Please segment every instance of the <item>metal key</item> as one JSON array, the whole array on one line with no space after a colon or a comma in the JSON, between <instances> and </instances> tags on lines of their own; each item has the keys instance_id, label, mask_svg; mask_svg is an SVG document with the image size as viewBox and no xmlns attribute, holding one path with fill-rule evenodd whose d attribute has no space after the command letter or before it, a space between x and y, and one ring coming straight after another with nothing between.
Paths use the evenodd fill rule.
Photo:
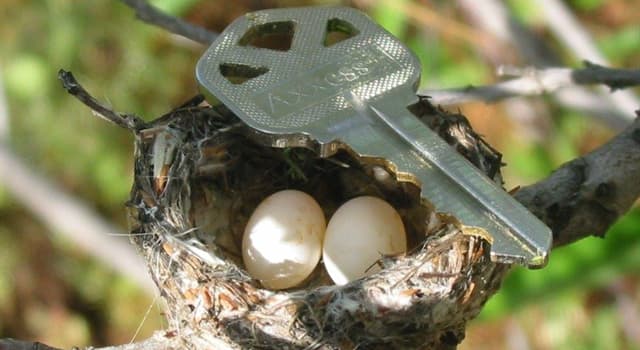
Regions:
<instances>
[{"instance_id":1,"label":"metal key","mask_svg":"<svg viewBox=\"0 0 640 350\"><path fill-rule=\"evenodd\" d=\"M551 244L551 232L546 226L408 111L407 106L417 102L416 91L421 69L419 61L404 45L358 10L342 7L311 7L267 10L250 13L234 21L217 39L200 59L196 68L196 78L212 104L223 103L253 130L257 140L272 147L306 147L316 150L321 157L331 156L341 149L349 149L358 155L384 159L400 180L413 182L420 186L422 198L433 204L437 211L453 214L465 225L479 228L488 233L491 244L491 257L495 262L524 264L533 267L544 266Z\"/></svg>"}]
</instances>

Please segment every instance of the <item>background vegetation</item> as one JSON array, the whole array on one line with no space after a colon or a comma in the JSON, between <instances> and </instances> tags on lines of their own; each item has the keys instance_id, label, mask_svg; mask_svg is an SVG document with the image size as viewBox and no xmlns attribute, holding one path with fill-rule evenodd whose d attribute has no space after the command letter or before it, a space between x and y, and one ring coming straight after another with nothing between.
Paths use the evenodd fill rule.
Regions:
<instances>
[{"instance_id":1,"label":"background vegetation","mask_svg":"<svg viewBox=\"0 0 640 350\"><path fill-rule=\"evenodd\" d=\"M74 72L80 81L101 99L110 102L116 110L132 112L151 120L198 93L193 71L203 47L134 20L132 10L114 0L3 0L0 6L0 73L8 101L10 131L8 145L33 167L121 227L126 232L124 205L132 179L132 141L129 134L91 116L90 112L62 90L55 76L61 67ZM604 239L590 238L552 253L548 268L536 271L518 269L507 279L501 292L490 300L481 316L470 327L462 349L640 349L640 212L636 209L619 221ZM157 299L144 293L134 282L118 276L35 219L0 183L0 336L42 341L58 347L117 344L144 337L162 326L161 308ZM476 129L504 154L507 189L538 180L562 163L603 143L615 132L591 118L556 106L545 97L526 100L539 107L537 120L525 123L511 115L503 104L490 105L475 103L459 106ZM473 39L450 38L444 28L428 27L429 18L403 10L403 4L417 4L449 25L461 24L474 32L452 1L354 1L412 48L424 63L423 86L444 87L486 84L496 80L493 66L477 49ZM597 39L600 49L615 66L637 68L640 61L640 4L631 0L575 0L567 2L583 24ZM340 1L264 0L216 1L210 0L156 0L156 6L219 32L236 17L252 9ZM541 22L539 7L526 0L507 1L516 18L539 35L552 40ZM556 47L570 67L578 64L560 47Z\"/></svg>"}]
</instances>

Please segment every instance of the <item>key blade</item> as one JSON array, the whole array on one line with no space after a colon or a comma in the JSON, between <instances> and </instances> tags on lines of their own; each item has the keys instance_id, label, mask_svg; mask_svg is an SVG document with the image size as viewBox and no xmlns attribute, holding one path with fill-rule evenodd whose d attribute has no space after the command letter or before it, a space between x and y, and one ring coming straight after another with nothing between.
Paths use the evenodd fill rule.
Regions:
<instances>
[{"instance_id":1,"label":"key blade","mask_svg":"<svg viewBox=\"0 0 640 350\"><path fill-rule=\"evenodd\" d=\"M415 168L404 159L399 159L396 151L390 153L388 149L401 149L402 146L391 146L385 143L370 143L359 147L358 140L371 139L374 135L364 135L358 138L348 137L350 146L358 148L361 155L370 154L378 155L392 153L386 158L398 166L397 172L405 172L414 176L420 184L423 198L431 202L438 211L454 215L462 224L486 231L490 235L492 260L500 263L521 264L534 268L542 267L546 264L551 244L551 232L549 228L466 159L456 152L434 132L423 124L404 107L393 108L394 104L388 101L402 100L402 97L395 99L391 96L383 100L379 107L366 103L350 92L345 97L352 105L354 110L363 118L374 124L378 123L377 129L388 128L388 135L395 135L396 142L410 146L430 166L422 169Z\"/></svg>"}]
</instances>

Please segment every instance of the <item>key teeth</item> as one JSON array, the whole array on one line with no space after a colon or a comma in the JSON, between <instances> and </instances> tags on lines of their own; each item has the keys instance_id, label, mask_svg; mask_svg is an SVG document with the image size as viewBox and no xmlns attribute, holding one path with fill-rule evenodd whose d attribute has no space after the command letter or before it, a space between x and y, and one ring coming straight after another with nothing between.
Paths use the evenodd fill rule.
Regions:
<instances>
[{"instance_id":1,"label":"key teeth","mask_svg":"<svg viewBox=\"0 0 640 350\"><path fill-rule=\"evenodd\" d=\"M545 252L546 253L537 256L532 259L528 262L527 267L530 269L539 269L544 268L547 264L549 260L549 254Z\"/></svg>"},{"instance_id":2,"label":"key teeth","mask_svg":"<svg viewBox=\"0 0 640 350\"><path fill-rule=\"evenodd\" d=\"M509 256L497 253L495 253L492 248L491 252L490 257L491 255L491 261L495 263L513 265L520 265L529 266L528 263L528 259L524 257L520 256L513 256L509 255Z\"/></svg>"},{"instance_id":3,"label":"key teeth","mask_svg":"<svg viewBox=\"0 0 640 350\"><path fill-rule=\"evenodd\" d=\"M529 256L530 257L518 256L506 255L494 252L493 245L490 254L492 261L496 263L507 264L513 265L513 264L525 266L530 269L539 269L543 268L547 265L549 258L548 252L538 252L537 254Z\"/></svg>"}]
</instances>

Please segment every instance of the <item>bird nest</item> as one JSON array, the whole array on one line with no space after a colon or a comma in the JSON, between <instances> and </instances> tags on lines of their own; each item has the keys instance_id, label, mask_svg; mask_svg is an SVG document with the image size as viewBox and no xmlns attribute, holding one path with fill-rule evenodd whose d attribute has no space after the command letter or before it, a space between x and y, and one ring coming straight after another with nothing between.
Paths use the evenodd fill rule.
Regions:
<instances>
[{"instance_id":1,"label":"bird nest","mask_svg":"<svg viewBox=\"0 0 640 350\"><path fill-rule=\"evenodd\" d=\"M128 205L132 240L146 258L150 271L168 306L166 312L170 328L164 336L180 338L181 346L192 348L345 349L397 349L454 347L463 339L466 321L476 316L484 302L497 289L506 267L492 263L489 257L489 242L478 232L460 226L455 218L436 213L428 202L420 198L420 188L414 183L397 181L392 169L383 159L361 158L345 150L325 159L304 148L269 148L254 142L245 126L226 109L201 104L199 99L147 124L136 132L135 177ZM275 291L264 288L245 271L240 250L244 228L253 210L268 195L284 189L296 189L308 193L320 203L326 217L330 217L340 204L356 196L369 195L384 199L400 213L407 231L408 253L396 256L380 256L381 271L342 286L334 285L320 264L303 284L289 290ZM500 155L473 132L463 115L446 113L422 99L411 111L479 168L496 181L500 181Z\"/></svg>"}]
</instances>

